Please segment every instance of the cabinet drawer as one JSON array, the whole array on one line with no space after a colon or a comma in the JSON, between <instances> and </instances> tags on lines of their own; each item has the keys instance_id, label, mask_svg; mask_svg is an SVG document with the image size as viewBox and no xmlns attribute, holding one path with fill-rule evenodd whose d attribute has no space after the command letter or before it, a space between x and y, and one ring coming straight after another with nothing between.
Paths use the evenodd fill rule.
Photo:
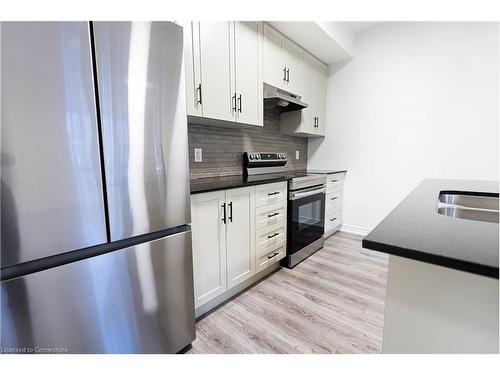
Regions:
<instances>
[{"instance_id":1,"label":"cabinet drawer","mask_svg":"<svg viewBox=\"0 0 500 375\"><path fill-rule=\"evenodd\" d=\"M256 209L256 230L260 229L282 222L286 220L286 202L282 202L277 204L267 205L263 206Z\"/></svg>"},{"instance_id":2,"label":"cabinet drawer","mask_svg":"<svg viewBox=\"0 0 500 375\"><path fill-rule=\"evenodd\" d=\"M344 174L333 174L331 175L327 175L327 189L341 188L343 183L344 178Z\"/></svg>"},{"instance_id":3,"label":"cabinet drawer","mask_svg":"<svg viewBox=\"0 0 500 375\"><path fill-rule=\"evenodd\" d=\"M285 257L286 253L286 245L285 241L282 241L262 251L257 252L256 257L256 273L277 262Z\"/></svg>"},{"instance_id":4,"label":"cabinet drawer","mask_svg":"<svg viewBox=\"0 0 500 375\"><path fill-rule=\"evenodd\" d=\"M343 189L343 186L341 185L337 185L333 184L333 186L329 186L327 185L326 189L326 193L329 194L338 194L342 193Z\"/></svg>"},{"instance_id":5,"label":"cabinet drawer","mask_svg":"<svg viewBox=\"0 0 500 375\"><path fill-rule=\"evenodd\" d=\"M341 211L339 210L335 211L333 211L326 214L325 217L325 228L338 225L341 221Z\"/></svg>"},{"instance_id":6,"label":"cabinet drawer","mask_svg":"<svg viewBox=\"0 0 500 375\"><path fill-rule=\"evenodd\" d=\"M286 182L280 182L271 184L259 185L256 188L256 206L259 207L270 204L274 204L286 201L286 197L287 187Z\"/></svg>"},{"instance_id":7,"label":"cabinet drawer","mask_svg":"<svg viewBox=\"0 0 500 375\"><path fill-rule=\"evenodd\" d=\"M286 237L286 221L261 229L257 231L256 246L256 250L259 251L267 248L274 245L279 242L283 241Z\"/></svg>"},{"instance_id":8,"label":"cabinet drawer","mask_svg":"<svg viewBox=\"0 0 500 375\"><path fill-rule=\"evenodd\" d=\"M332 192L327 192L325 198L325 204L326 208L334 206L341 206L342 204L342 192L336 192L330 193Z\"/></svg>"}]
</instances>

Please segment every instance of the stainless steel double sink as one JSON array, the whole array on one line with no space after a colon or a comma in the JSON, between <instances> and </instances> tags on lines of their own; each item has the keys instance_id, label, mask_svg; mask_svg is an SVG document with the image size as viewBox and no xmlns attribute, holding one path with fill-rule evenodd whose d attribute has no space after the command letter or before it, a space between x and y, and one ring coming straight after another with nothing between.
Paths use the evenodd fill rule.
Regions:
<instances>
[{"instance_id":1,"label":"stainless steel double sink","mask_svg":"<svg viewBox=\"0 0 500 375\"><path fill-rule=\"evenodd\" d=\"M481 193L481 194L469 192L441 191L438 198L437 210L438 214L444 215L450 217L461 219L480 221L494 223L499 223L499 195L494 193Z\"/></svg>"}]
</instances>

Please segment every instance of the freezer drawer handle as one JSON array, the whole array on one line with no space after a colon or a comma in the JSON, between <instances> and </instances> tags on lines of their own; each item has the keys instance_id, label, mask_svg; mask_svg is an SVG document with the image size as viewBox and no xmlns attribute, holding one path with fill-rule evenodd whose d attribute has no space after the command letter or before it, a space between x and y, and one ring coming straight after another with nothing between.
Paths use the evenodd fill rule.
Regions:
<instances>
[{"instance_id":1,"label":"freezer drawer handle","mask_svg":"<svg viewBox=\"0 0 500 375\"><path fill-rule=\"evenodd\" d=\"M269 255L268 258L269 259L271 259L275 257L280 254L279 252L275 252L273 255Z\"/></svg>"},{"instance_id":2,"label":"freezer drawer handle","mask_svg":"<svg viewBox=\"0 0 500 375\"><path fill-rule=\"evenodd\" d=\"M272 214L268 214L268 218L269 218L279 215L279 212L276 212Z\"/></svg>"},{"instance_id":3,"label":"freezer drawer handle","mask_svg":"<svg viewBox=\"0 0 500 375\"><path fill-rule=\"evenodd\" d=\"M268 196L276 195L280 193L279 191L275 191L277 192L268 193Z\"/></svg>"},{"instance_id":4,"label":"freezer drawer handle","mask_svg":"<svg viewBox=\"0 0 500 375\"><path fill-rule=\"evenodd\" d=\"M272 235L268 235L268 239L274 238L275 237L279 235L281 233L276 232Z\"/></svg>"}]
</instances>

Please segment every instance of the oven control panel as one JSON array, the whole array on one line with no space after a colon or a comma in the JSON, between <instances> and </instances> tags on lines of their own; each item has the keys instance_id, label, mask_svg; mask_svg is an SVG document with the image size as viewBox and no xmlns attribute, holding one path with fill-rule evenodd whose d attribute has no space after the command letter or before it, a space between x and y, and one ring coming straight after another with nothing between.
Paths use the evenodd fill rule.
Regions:
<instances>
[{"instance_id":1,"label":"oven control panel","mask_svg":"<svg viewBox=\"0 0 500 375\"><path fill-rule=\"evenodd\" d=\"M254 164L264 164L283 165L287 162L287 153L272 153L250 152L244 152L245 165Z\"/></svg>"}]
</instances>

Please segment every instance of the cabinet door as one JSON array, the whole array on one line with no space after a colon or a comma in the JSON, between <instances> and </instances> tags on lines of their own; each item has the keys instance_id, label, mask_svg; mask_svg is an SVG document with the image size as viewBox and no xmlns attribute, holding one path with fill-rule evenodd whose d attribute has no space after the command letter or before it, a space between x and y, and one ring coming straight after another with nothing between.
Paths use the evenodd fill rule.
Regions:
<instances>
[{"instance_id":1,"label":"cabinet door","mask_svg":"<svg viewBox=\"0 0 500 375\"><path fill-rule=\"evenodd\" d=\"M227 258L228 288L231 288L255 274L255 247L254 243L255 223L255 187L248 187L244 188L226 190L226 202L228 206L227 233Z\"/></svg>"},{"instance_id":2,"label":"cabinet door","mask_svg":"<svg viewBox=\"0 0 500 375\"><path fill-rule=\"evenodd\" d=\"M316 134L323 136L325 136L326 132L326 107L327 85L327 81L328 77L327 72L327 68L318 60L316 64L315 75L315 80L317 89L316 100L316 110L318 118L316 128Z\"/></svg>"},{"instance_id":3,"label":"cabinet door","mask_svg":"<svg viewBox=\"0 0 500 375\"><path fill-rule=\"evenodd\" d=\"M262 31L262 23L256 22L234 22L234 48L235 82L235 90L237 97L237 122L263 126L263 96L262 73L262 49L261 45Z\"/></svg>"},{"instance_id":4,"label":"cabinet door","mask_svg":"<svg viewBox=\"0 0 500 375\"><path fill-rule=\"evenodd\" d=\"M184 60L186 89L186 103L187 115L202 116L202 108L199 96L200 92L201 79L199 45L199 22L183 22L179 24L183 27L184 39Z\"/></svg>"},{"instance_id":5,"label":"cabinet door","mask_svg":"<svg viewBox=\"0 0 500 375\"><path fill-rule=\"evenodd\" d=\"M227 290L226 269L226 225L223 221L224 215L225 191L216 191L207 193L191 195L191 199L193 248L193 269L194 279L195 309L221 294Z\"/></svg>"},{"instance_id":6,"label":"cabinet door","mask_svg":"<svg viewBox=\"0 0 500 375\"><path fill-rule=\"evenodd\" d=\"M285 78L285 62L283 49L284 45L284 37L279 33L266 24L264 24L263 62L263 78L264 82L279 88L284 88Z\"/></svg>"},{"instance_id":7,"label":"cabinet door","mask_svg":"<svg viewBox=\"0 0 500 375\"><path fill-rule=\"evenodd\" d=\"M309 105L308 107L302 110L302 116L299 131L301 132L314 134L316 131L316 123L315 118L317 115L317 96L318 98L316 83L316 73L315 60L313 56L305 52L304 51L302 62L302 100Z\"/></svg>"},{"instance_id":8,"label":"cabinet door","mask_svg":"<svg viewBox=\"0 0 500 375\"><path fill-rule=\"evenodd\" d=\"M212 118L229 121L235 121L232 109L231 71L230 66L230 22L199 22L199 28L201 73L201 98L203 109L203 117Z\"/></svg>"},{"instance_id":9,"label":"cabinet door","mask_svg":"<svg viewBox=\"0 0 500 375\"><path fill-rule=\"evenodd\" d=\"M287 71L287 79L285 85L285 89L290 92L298 95L302 95L301 69L302 59L302 50L299 46L287 39L285 39L284 47L285 59L285 64Z\"/></svg>"}]
</instances>

